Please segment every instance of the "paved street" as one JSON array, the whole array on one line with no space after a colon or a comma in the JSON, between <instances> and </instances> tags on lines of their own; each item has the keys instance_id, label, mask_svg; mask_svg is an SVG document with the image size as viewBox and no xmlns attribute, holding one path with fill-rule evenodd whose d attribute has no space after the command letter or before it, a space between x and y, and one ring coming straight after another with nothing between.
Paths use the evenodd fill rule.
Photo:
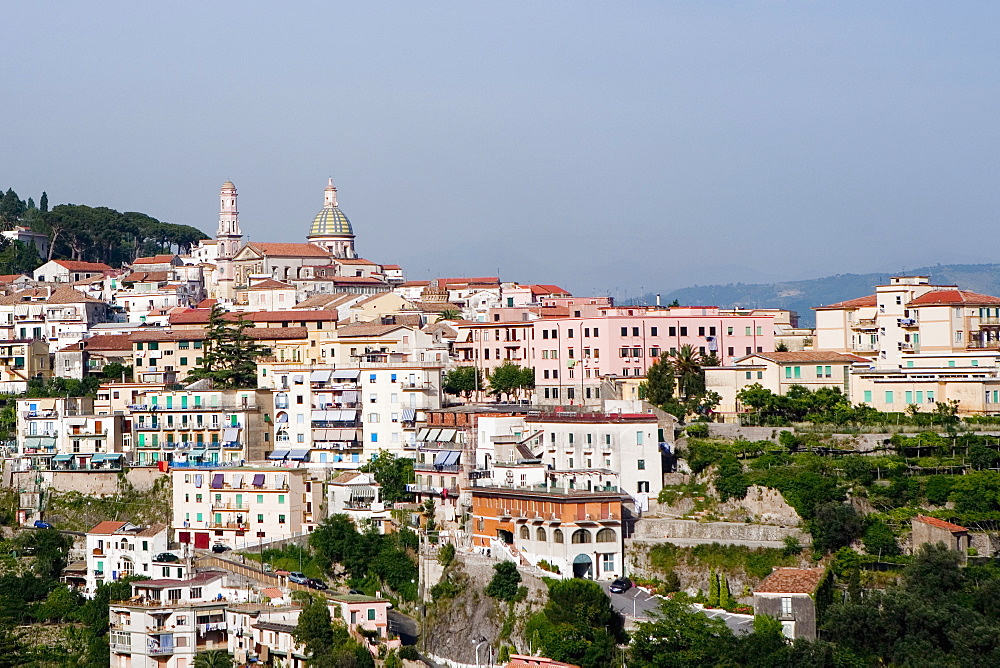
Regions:
<instances>
[{"instance_id":1,"label":"paved street","mask_svg":"<svg viewBox=\"0 0 1000 668\"><path fill-rule=\"evenodd\" d=\"M638 587L634 587L621 594L613 593L609 591L610 582L601 582L602 589L610 596L613 607L623 615L642 620L650 619L659 608L660 598L648 594ZM706 610L701 605L694 605L695 609L709 617L721 619L735 633L748 633L753 631L753 616L735 614L716 609Z\"/></svg>"},{"instance_id":2,"label":"paved street","mask_svg":"<svg viewBox=\"0 0 1000 668\"><path fill-rule=\"evenodd\" d=\"M640 619L650 619L651 613L659 609L659 598L651 596L638 587L634 587L623 593L619 594L609 592L610 582L600 582L601 586L611 599L613 607L622 614Z\"/></svg>"}]
</instances>

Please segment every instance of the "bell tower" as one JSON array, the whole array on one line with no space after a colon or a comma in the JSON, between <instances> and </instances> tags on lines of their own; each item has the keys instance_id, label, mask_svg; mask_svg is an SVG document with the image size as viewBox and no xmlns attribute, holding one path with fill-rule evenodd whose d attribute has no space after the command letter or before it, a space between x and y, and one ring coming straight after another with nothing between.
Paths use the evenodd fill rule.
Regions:
<instances>
[{"instance_id":1,"label":"bell tower","mask_svg":"<svg viewBox=\"0 0 1000 668\"><path fill-rule=\"evenodd\" d=\"M230 180L222 185L220 192L220 218L216 238L218 242L218 260L229 260L233 258L238 250L243 236L239 226L236 187Z\"/></svg>"}]
</instances>

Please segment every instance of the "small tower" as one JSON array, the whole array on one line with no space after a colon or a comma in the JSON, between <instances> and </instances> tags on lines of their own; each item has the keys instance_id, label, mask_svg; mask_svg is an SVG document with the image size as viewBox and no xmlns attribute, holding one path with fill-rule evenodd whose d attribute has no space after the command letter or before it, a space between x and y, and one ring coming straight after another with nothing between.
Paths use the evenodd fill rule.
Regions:
<instances>
[{"instance_id":1,"label":"small tower","mask_svg":"<svg viewBox=\"0 0 1000 668\"><path fill-rule=\"evenodd\" d=\"M237 253L243 236L238 222L237 194L236 187L230 180L222 185L220 192L220 216L216 239L218 243L218 260L231 260Z\"/></svg>"},{"instance_id":2,"label":"small tower","mask_svg":"<svg viewBox=\"0 0 1000 668\"><path fill-rule=\"evenodd\" d=\"M355 258L354 241L355 237L350 221L340 209L337 200L337 190L330 177L324 193L324 205L320 212L316 214L310 228L307 238L309 242L318 246L330 253L335 257L348 259Z\"/></svg>"}]
</instances>

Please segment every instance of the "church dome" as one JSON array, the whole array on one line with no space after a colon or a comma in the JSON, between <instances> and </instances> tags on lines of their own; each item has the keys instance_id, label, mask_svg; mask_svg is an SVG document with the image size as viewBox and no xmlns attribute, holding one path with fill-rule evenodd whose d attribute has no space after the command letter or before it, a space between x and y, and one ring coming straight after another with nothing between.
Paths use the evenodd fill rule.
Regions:
<instances>
[{"instance_id":1,"label":"church dome","mask_svg":"<svg viewBox=\"0 0 1000 668\"><path fill-rule=\"evenodd\" d=\"M310 238L314 237L333 236L354 236L352 226L346 215L335 205L326 205L317 213L312 222L308 236Z\"/></svg>"},{"instance_id":2,"label":"church dome","mask_svg":"<svg viewBox=\"0 0 1000 668\"><path fill-rule=\"evenodd\" d=\"M232 182L227 180L222 186L221 188L224 189L235 189L235 186Z\"/></svg>"},{"instance_id":3,"label":"church dome","mask_svg":"<svg viewBox=\"0 0 1000 668\"><path fill-rule=\"evenodd\" d=\"M337 202L336 191L331 178L324 192L324 206L314 218L307 238L311 239L320 237L341 236L353 237L354 235L351 223L347 217L340 209Z\"/></svg>"}]
</instances>

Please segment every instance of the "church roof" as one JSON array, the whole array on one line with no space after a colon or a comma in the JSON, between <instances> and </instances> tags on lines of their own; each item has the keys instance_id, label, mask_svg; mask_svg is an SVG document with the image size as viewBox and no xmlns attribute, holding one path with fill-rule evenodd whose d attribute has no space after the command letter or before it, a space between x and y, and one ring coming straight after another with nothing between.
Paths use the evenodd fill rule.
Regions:
<instances>
[{"instance_id":1,"label":"church roof","mask_svg":"<svg viewBox=\"0 0 1000 668\"><path fill-rule=\"evenodd\" d=\"M346 215L340 210L339 206L330 204L325 206L317 213L312 222L307 238L331 236L354 236L352 226Z\"/></svg>"}]
</instances>

